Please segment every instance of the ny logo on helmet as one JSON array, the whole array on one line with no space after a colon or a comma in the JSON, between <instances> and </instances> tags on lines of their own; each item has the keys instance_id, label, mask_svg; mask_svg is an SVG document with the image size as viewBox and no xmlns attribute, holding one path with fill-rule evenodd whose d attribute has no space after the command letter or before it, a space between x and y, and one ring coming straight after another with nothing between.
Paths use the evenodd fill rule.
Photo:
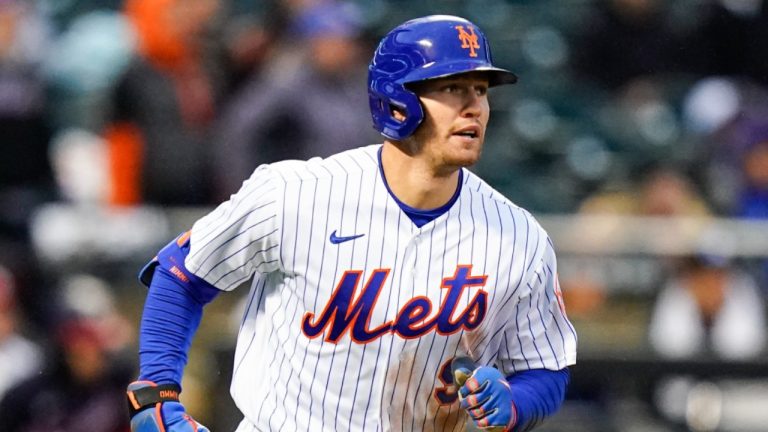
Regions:
<instances>
[{"instance_id":1,"label":"ny logo on helmet","mask_svg":"<svg viewBox=\"0 0 768 432\"><path fill-rule=\"evenodd\" d=\"M468 49L470 50L469 55L471 57L477 57L477 53L475 50L480 48L478 41L478 37L475 33L473 26L468 26L469 32L466 31L463 25L458 25L454 27L458 30L458 38L462 43L461 48Z\"/></svg>"}]
</instances>

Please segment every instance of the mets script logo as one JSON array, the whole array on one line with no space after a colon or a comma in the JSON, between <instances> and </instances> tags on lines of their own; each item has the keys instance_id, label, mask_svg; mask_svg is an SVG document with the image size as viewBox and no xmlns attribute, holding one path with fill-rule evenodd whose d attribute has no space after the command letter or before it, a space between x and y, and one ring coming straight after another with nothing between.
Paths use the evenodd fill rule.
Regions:
<instances>
[{"instance_id":1,"label":"mets script logo","mask_svg":"<svg viewBox=\"0 0 768 432\"><path fill-rule=\"evenodd\" d=\"M454 27L458 30L458 37L462 44L460 48L468 49L470 50L469 55L471 57L477 57L477 53L475 50L480 48L478 41L478 37L475 33L473 26L468 26L469 32L466 31L463 25L458 25Z\"/></svg>"},{"instance_id":2,"label":"mets script logo","mask_svg":"<svg viewBox=\"0 0 768 432\"><path fill-rule=\"evenodd\" d=\"M337 343L350 329L352 341L361 344L366 344L386 334L393 333L405 339L418 338L434 330L441 335L449 335L462 330L472 330L480 325L486 315L488 294L483 288L487 279L487 275L471 276L472 265L461 265L456 268L454 275L442 279L441 288L446 289L442 303L435 313L429 297L419 296L408 301L400 310L394 320L387 321L373 329L369 328L372 312L391 269L376 269L370 276L361 294L356 295L362 275L362 271L349 271L345 272L322 312L318 315L307 311L302 320L302 330L307 337L315 338L325 332L325 342ZM458 310L459 301L470 287L480 287L463 310Z\"/></svg>"}]
</instances>

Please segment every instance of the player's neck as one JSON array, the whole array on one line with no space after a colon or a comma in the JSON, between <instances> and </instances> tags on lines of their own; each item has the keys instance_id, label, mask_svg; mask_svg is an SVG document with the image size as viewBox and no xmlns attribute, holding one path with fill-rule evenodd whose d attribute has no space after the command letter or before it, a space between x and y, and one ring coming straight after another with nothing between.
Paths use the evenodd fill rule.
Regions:
<instances>
[{"instance_id":1,"label":"player's neck","mask_svg":"<svg viewBox=\"0 0 768 432\"><path fill-rule=\"evenodd\" d=\"M392 193L402 202L411 207L419 209L430 209L437 208L449 202L458 188L459 168L437 170L425 159L407 154L394 144L385 142L382 149L381 159L385 177Z\"/></svg>"}]
</instances>

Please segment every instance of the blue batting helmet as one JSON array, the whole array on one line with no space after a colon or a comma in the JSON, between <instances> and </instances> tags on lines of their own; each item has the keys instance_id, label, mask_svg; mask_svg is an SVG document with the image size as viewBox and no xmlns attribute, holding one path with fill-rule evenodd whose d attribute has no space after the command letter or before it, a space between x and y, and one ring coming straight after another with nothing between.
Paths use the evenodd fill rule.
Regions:
<instances>
[{"instance_id":1,"label":"blue batting helmet","mask_svg":"<svg viewBox=\"0 0 768 432\"><path fill-rule=\"evenodd\" d=\"M477 71L481 71L487 74L490 86L515 83L518 78L509 71L493 66L488 41L479 28L469 21L459 17L444 15L434 15L408 21L393 29L381 40L369 66L368 89L374 128L387 138L401 140L411 135L423 120L424 112L417 96L407 85L415 82ZM393 118L393 110L397 110L406 116L403 121Z\"/></svg>"}]
</instances>

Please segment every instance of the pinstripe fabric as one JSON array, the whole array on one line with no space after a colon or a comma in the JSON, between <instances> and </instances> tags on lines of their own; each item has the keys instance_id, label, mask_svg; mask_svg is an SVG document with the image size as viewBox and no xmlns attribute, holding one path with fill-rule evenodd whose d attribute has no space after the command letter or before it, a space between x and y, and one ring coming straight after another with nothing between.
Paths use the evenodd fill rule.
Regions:
<instances>
[{"instance_id":1,"label":"pinstripe fabric","mask_svg":"<svg viewBox=\"0 0 768 432\"><path fill-rule=\"evenodd\" d=\"M459 198L447 213L418 229L392 199L379 173L377 154L379 144L344 152L324 160L286 161L258 168L237 194L193 225L187 268L223 290L229 290L252 278L250 295L237 343L232 394L246 418L238 431L359 431L422 431L462 430L466 415L450 399L451 388L440 375L441 367L456 355L471 355L479 364L494 364L506 374L533 368L560 369L575 362L576 333L564 314L556 280L556 260L550 239L529 213L509 202L475 175L466 170ZM335 244L328 240L333 231L337 237L363 236ZM463 274L473 285L450 288ZM352 286L351 296L335 304L332 299L345 293ZM462 316L472 325L458 325Z\"/></svg>"}]
</instances>

